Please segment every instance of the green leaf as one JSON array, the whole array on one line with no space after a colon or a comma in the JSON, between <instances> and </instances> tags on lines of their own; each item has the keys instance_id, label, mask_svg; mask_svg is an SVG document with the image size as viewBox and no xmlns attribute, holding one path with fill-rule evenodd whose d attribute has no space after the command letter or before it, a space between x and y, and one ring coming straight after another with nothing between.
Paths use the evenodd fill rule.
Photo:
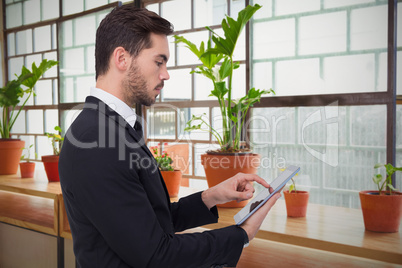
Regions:
<instances>
[{"instance_id":1,"label":"green leaf","mask_svg":"<svg viewBox=\"0 0 402 268\"><path fill-rule=\"evenodd\" d=\"M377 163L374 167L374 169L381 168L379 167L385 166L383 164L379 163Z\"/></svg>"},{"instance_id":2,"label":"green leaf","mask_svg":"<svg viewBox=\"0 0 402 268\"><path fill-rule=\"evenodd\" d=\"M289 193L291 193L294 189L294 187L295 189L294 184L291 184L289 187Z\"/></svg>"},{"instance_id":3,"label":"green leaf","mask_svg":"<svg viewBox=\"0 0 402 268\"><path fill-rule=\"evenodd\" d=\"M224 32L224 38L218 35L208 27L206 28L213 33L212 39L216 46L214 49L209 50L209 53L217 54L221 53L232 57L234 52L237 41L244 27L254 14L257 10L261 8L261 6L257 4L253 6L249 5L244 9L238 13L238 18L235 20L227 15L222 21L222 28Z\"/></svg>"},{"instance_id":4,"label":"green leaf","mask_svg":"<svg viewBox=\"0 0 402 268\"><path fill-rule=\"evenodd\" d=\"M218 98L219 99L223 99L226 94L227 94L228 90L226 87L226 83L224 82L216 82L215 85L214 89L209 96L214 96Z\"/></svg>"},{"instance_id":5,"label":"green leaf","mask_svg":"<svg viewBox=\"0 0 402 268\"><path fill-rule=\"evenodd\" d=\"M383 178L381 174L376 174L378 175L373 176L373 178L372 178L375 184L379 185L381 182Z\"/></svg>"},{"instance_id":6,"label":"green leaf","mask_svg":"<svg viewBox=\"0 0 402 268\"><path fill-rule=\"evenodd\" d=\"M390 183L387 184L387 185L391 190L396 191L398 190Z\"/></svg>"},{"instance_id":7,"label":"green leaf","mask_svg":"<svg viewBox=\"0 0 402 268\"><path fill-rule=\"evenodd\" d=\"M52 67L58 64L58 62L57 61L49 60L44 59L38 67L37 67L35 63L36 62L32 63L32 71L31 73L24 65L22 68L21 75L19 76L23 76L29 73L33 75L27 79L24 80L22 84L32 90L36 83L44 73Z\"/></svg>"}]
</instances>

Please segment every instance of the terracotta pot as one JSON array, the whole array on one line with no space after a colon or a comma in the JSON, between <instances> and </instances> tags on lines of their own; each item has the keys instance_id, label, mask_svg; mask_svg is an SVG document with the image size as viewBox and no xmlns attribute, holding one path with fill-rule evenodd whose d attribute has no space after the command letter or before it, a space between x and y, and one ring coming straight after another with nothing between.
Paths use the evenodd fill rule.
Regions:
<instances>
[{"instance_id":1,"label":"terracotta pot","mask_svg":"<svg viewBox=\"0 0 402 268\"><path fill-rule=\"evenodd\" d=\"M201 155L201 162L204 167L205 172L207 181L209 187L212 187L233 176L240 172L248 174L256 174L260 163L260 154L255 154L249 153L250 154L234 155L205 154ZM248 202L248 200L239 202L233 201L223 204L218 205L218 207L244 207Z\"/></svg>"},{"instance_id":2,"label":"terracotta pot","mask_svg":"<svg viewBox=\"0 0 402 268\"><path fill-rule=\"evenodd\" d=\"M179 192L182 175L181 171L179 170L175 170L173 171L161 171L162 176L166 185L169 195L169 197L177 197Z\"/></svg>"},{"instance_id":3,"label":"terracotta pot","mask_svg":"<svg viewBox=\"0 0 402 268\"><path fill-rule=\"evenodd\" d=\"M284 195L287 213L288 218L289 217L305 217L306 215L309 197L309 192L305 191L292 191L290 194L288 190L285 191L283 191Z\"/></svg>"},{"instance_id":4,"label":"terracotta pot","mask_svg":"<svg viewBox=\"0 0 402 268\"><path fill-rule=\"evenodd\" d=\"M393 195L388 195L384 194L378 195L379 191L360 191L359 194L363 216L364 221L365 229L369 231L380 232L398 232L401 218L402 214L402 193L393 191Z\"/></svg>"},{"instance_id":5,"label":"terracotta pot","mask_svg":"<svg viewBox=\"0 0 402 268\"><path fill-rule=\"evenodd\" d=\"M57 155L49 155L45 156L42 156L42 161L44 165L47 176L49 182L57 182L59 181L59 177L58 166L59 156Z\"/></svg>"},{"instance_id":6,"label":"terracotta pot","mask_svg":"<svg viewBox=\"0 0 402 268\"><path fill-rule=\"evenodd\" d=\"M17 173L19 164L23 149L25 145L25 141L17 139L0 139L0 175L8 175Z\"/></svg>"},{"instance_id":7,"label":"terracotta pot","mask_svg":"<svg viewBox=\"0 0 402 268\"><path fill-rule=\"evenodd\" d=\"M181 170L182 174L189 174L189 144L185 143L179 143L177 144L172 144L164 145L164 149L173 160L172 166L176 171L176 169ZM181 186L189 187L189 179L187 178L182 178L181 181Z\"/></svg>"},{"instance_id":8,"label":"terracotta pot","mask_svg":"<svg viewBox=\"0 0 402 268\"><path fill-rule=\"evenodd\" d=\"M33 162L21 162L20 164L19 162L20 168L21 178L32 178L34 177L35 167L35 163Z\"/></svg>"},{"instance_id":9,"label":"terracotta pot","mask_svg":"<svg viewBox=\"0 0 402 268\"><path fill-rule=\"evenodd\" d=\"M184 174L190 174L189 171L189 144L185 143L170 144L166 143L165 143L162 150L162 144L159 144L155 147L158 147L158 154L160 155L162 151L165 151L171 157L173 161L172 166L175 170L181 170L183 175ZM181 186L188 187L189 187L189 179L187 178L182 178L181 181ZM154 157L158 156L157 155L156 156L151 148L150 150Z\"/></svg>"}]
</instances>

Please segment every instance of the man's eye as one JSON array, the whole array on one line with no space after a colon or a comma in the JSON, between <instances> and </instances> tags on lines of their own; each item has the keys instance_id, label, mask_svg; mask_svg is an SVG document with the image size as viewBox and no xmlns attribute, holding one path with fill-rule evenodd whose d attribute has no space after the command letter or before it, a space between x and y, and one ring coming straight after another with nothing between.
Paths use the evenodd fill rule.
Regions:
<instances>
[{"instance_id":1,"label":"man's eye","mask_svg":"<svg viewBox=\"0 0 402 268\"><path fill-rule=\"evenodd\" d=\"M157 62L159 61L156 62L157 66L160 66L164 63L162 62Z\"/></svg>"}]
</instances>

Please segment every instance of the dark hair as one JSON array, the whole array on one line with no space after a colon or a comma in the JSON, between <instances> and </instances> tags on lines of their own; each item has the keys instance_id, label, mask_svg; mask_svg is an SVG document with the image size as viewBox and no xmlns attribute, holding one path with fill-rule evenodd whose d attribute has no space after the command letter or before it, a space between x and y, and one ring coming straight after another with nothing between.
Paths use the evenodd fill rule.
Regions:
<instances>
[{"instance_id":1,"label":"dark hair","mask_svg":"<svg viewBox=\"0 0 402 268\"><path fill-rule=\"evenodd\" d=\"M144 8L138 8L131 4L127 4L115 8L102 20L97 30L96 36L95 57L96 79L107 72L109 67L109 60L115 48L120 46L129 52L131 56L136 57L143 49L151 47L150 33L170 35L169 34L173 33L173 25L168 21L155 13Z\"/></svg>"}]
</instances>

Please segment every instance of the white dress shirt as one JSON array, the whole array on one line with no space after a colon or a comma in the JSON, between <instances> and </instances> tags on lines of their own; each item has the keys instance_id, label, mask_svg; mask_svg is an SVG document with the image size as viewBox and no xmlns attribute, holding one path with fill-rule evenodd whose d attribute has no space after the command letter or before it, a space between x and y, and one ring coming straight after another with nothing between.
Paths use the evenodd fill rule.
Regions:
<instances>
[{"instance_id":1,"label":"white dress shirt","mask_svg":"<svg viewBox=\"0 0 402 268\"><path fill-rule=\"evenodd\" d=\"M90 94L92 96L97 98L102 101L126 120L128 124L134 127L134 125L136 121L137 116L134 110L131 108L124 102L118 98L111 94L101 89L95 87L91 87Z\"/></svg>"}]
</instances>

